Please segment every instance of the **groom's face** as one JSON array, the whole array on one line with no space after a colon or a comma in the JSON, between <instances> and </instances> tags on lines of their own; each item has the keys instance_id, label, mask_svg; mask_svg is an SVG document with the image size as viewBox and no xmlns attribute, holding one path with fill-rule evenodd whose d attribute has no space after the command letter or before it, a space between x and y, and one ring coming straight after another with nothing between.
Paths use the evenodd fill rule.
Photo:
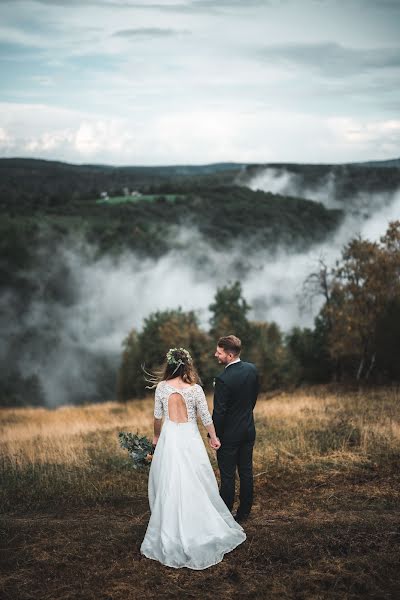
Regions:
<instances>
[{"instance_id":1,"label":"groom's face","mask_svg":"<svg viewBox=\"0 0 400 600\"><path fill-rule=\"evenodd\" d=\"M228 353L222 348L218 346L217 345L216 351L214 356L216 357L219 363L219 364L223 364L225 365L229 363L232 359L233 356L232 353Z\"/></svg>"}]
</instances>

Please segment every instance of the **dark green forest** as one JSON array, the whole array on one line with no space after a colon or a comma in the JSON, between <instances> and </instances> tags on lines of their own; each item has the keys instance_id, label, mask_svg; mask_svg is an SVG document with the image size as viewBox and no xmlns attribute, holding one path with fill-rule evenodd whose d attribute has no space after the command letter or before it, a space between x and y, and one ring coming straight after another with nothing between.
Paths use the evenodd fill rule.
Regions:
<instances>
[{"instance_id":1,"label":"dark green forest","mask_svg":"<svg viewBox=\"0 0 400 600\"><path fill-rule=\"evenodd\" d=\"M229 252L239 246L244 256L258 250L274 250L281 247L300 252L329 239L343 222L344 210L328 210L323 204L306 199L250 190L247 186L248 181L267 166L293 173L307 187L321 187L329 175L335 176L335 196L345 207L355 195L363 192L390 193L400 188L400 170L395 161L356 165L248 165L229 163L203 166L115 167L96 165L74 165L58 162L28 159L0 159L0 283L4 348L0 362L0 400L3 405L46 404L39 374L22 367L36 354L45 355L58 345L58 325L42 327L31 317L38 300L51 311L56 307L58 316L78 302L73 272L61 256L60 247L73 247L79 255L86 243L92 261L104 256L117 257L126 251L142 259L160 259L172 249L185 252L188 244L178 234L183 230L197 230L208 247ZM297 327L285 333L273 322L248 321L249 307L238 282L215 289L215 301L210 307L212 318L208 329L201 328L196 313L183 311L177 306L168 311L148 315L141 330L121 333L121 357L99 355L86 348L76 348L98 379L97 391L76 396L71 392L71 403L137 396L146 393L141 367L143 361L150 368L158 368L169 345L188 345L197 360L201 377L206 387L210 388L216 365L212 357L215 337L230 330L243 337L246 358L257 363L263 374L263 389L274 389L289 385L347 380L394 381L400 378L398 366L392 355L399 350L398 244L395 227L391 231L392 241L356 249L361 254L345 256L341 265L321 266L321 272L314 274L313 293L322 295L325 303L315 322L314 329ZM138 193L133 200L116 204L98 203L105 191L109 197L125 195L127 189ZM390 288L381 277L377 285L377 274L382 272L393 280ZM358 323L355 313L363 313L363 324ZM367 266L375 260L375 270L368 271ZM369 295L367 308L362 302ZM351 288L355 278L359 287Z\"/></svg>"}]
</instances>

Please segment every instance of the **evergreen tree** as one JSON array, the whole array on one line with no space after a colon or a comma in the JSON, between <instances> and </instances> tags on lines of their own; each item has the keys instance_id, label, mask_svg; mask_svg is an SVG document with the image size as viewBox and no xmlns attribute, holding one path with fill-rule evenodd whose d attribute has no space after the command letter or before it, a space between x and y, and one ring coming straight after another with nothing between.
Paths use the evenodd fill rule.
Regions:
<instances>
[{"instance_id":1,"label":"evergreen tree","mask_svg":"<svg viewBox=\"0 0 400 600\"><path fill-rule=\"evenodd\" d=\"M212 314L210 321L211 326L210 331L210 335L216 340L222 336L233 334L240 338L244 348L251 343L251 327L246 315L251 308L242 295L242 288L240 282L236 281L235 283L217 289L214 302L208 307Z\"/></svg>"}]
</instances>

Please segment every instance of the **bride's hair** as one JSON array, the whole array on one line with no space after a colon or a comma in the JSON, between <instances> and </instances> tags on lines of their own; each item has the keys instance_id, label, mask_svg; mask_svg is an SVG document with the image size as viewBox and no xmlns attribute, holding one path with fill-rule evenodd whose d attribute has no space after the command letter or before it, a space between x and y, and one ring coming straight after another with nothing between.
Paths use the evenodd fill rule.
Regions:
<instances>
[{"instance_id":1,"label":"bride's hair","mask_svg":"<svg viewBox=\"0 0 400 600\"><path fill-rule=\"evenodd\" d=\"M153 372L147 372L143 365L142 368L145 374L145 378L151 385L145 387L151 389L155 388L160 381L167 380L177 377L181 377L183 381L189 384L201 383L200 379L190 354L187 350L181 347L182 348L170 348L167 353L165 363L161 369Z\"/></svg>"}]
</instances>

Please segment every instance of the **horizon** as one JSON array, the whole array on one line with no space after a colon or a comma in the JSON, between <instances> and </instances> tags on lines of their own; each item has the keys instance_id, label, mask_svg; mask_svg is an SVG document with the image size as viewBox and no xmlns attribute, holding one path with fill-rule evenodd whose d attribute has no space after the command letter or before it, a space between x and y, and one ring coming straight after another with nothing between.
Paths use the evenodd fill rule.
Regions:
<instances>
[{"instance_id":1,"label":"horizon","mask_svg":"<svg viewBox=\"0 0 400 600\"><path fill-rule=\"evenodd\" d=\"M253 162L238 162L231 160L223 160L215 162L201 163L173 163L151 164L140 164L136 163L128 164L96 163L79 163L45 157L35 156L0 156L0 161L5 160L33 160L54 163L60 163L78 167L85 166L101 167L124 168L130 167L145 168L193 167L203 167L221 165L234 165L238 167L245 166L288 166L292 165L305 166L348 166L367 165L371 163L400 162L400 154L398 157L390 156L392 157L381 159L367 159L363 161L341 162L297 162L293 161L289 162L285 161Z\"/></svg>"}]
</instances>

